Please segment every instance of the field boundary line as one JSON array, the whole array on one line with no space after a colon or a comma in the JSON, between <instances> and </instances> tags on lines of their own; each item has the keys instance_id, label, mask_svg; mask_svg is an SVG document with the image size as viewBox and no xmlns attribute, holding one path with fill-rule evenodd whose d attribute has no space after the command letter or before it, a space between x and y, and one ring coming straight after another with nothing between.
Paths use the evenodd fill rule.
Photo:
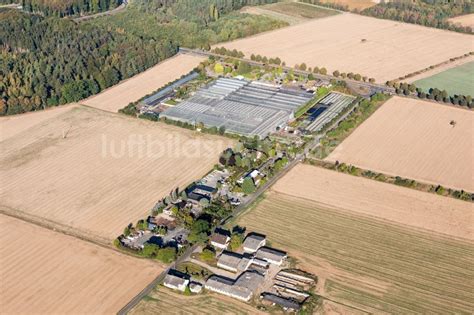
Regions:
<instances>
[{"instance_id":1,"label":"field boundary line","mask_svg":"<svg viewBox=\"0 0 474 315\"><path fill-rule=\"evenodd\" d=\"M138 259L146 259L118 249L112 244L111 240L106 239L96 235L90 236L85 235L86 232L80 230L72 227L43 218L28 214L20 210L14 209L0 204L0 215L4 215L26 222L54 232L72 237L101 247L106 249ZM147 259L148 260L164 268L163 264Z\"/></svg>"},{"instance_id":2,"label":"field boundary line","mask_svg":"<svg viewBox=\"0 0 474 315\"><path fill-rule=\"evenodd\" d=\"M393 225L399 228L410 230L413 234L429 234L435 237L447 239L460 242L471 245L474 245L474 241L465 238L453 236L432 230L422 228L394 221L373 215L333 206L323 202L314 200L307 197L298 196L290 193L280 192L282 191L271 190L270 192L277 195L281 195L306 201L310 202L317 205L320 205L322 209L320 210L331 211L335 211L340 213L344 215L349 213L354 216L358 216L365 219L370 220L376 221L381 224L388 224ZM311 165L315 168L317 166Z\"/></svg>"},{"instance_id":3,"label":"field boundary line","mask_svg":"<svg viewBox=\"0 0 474 315\"><path fill-rule=\"evenodd\" d=\"M400 176L396 174L388 172L380 171L376 169L369 169L357 166L350 163L345 163L344 161L340 161L340 163L343 163L349 166L353 166L357 168L362 171L369 171L380 174L387 177L399 177L402 179L413 181L417 184L424 186L424 187L415 188L417 187L398 185L389 181L380 181L373 178L368 177L358 174L354 174L350 173L340 172L334 169L325 167L324 165L330 166L335 166L334 162L323 160L316 158L312 157L307 159L304 163L309 165L318 167L334 171L340 173L353 176L372 180L401 187L432 194L442 197L452 198L453 199L470 203L474 203L474 200L466 200L454 197L450 195L441 195L431 191L426 191L421 188L427 188L431 186L440 186L448 190L457 191L461 190L469 194L474 195L474 193L460 188L456 188L444 186L438 183L425 181L412 178L408 178ZM311 161L314 161L319 164L311 164Z\"/></svg>"}]
</instances>

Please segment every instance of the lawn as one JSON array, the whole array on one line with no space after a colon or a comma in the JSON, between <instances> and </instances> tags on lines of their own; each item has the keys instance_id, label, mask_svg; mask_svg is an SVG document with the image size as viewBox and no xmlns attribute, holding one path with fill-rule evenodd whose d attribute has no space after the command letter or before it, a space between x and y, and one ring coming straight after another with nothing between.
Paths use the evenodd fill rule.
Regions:
<instances>
[{"instance_id":1,"label":"lawn","mask_svg":"<svg viewBox=\"0 0 474 315\"><path fill-rule=\"evenodd\" d=\"M431 88L437 88L441 90L446 90L451 95L457 94L474 96L474 62L467 63L423 79L413 82L416 86L427 91Z\"/></svg>"},{"instance_id":2,"label":"lawn","mask_svg":"<svg viewBox=\"0 0 474 315\"><path fill-rule=\"evenodd\" d=\"M343 210L329 208L330 206L272 191L254 208L240 218L238 224L244 226L249 230L265 233L276 247L288 250L291 255L299 260L300 267L316 274L319 280L317 293L337 303L373 313L389 312L395 314L420 313L428 314L469 313L474 309L474 282L468 280L474 277L472 266L474 259L474 245L466 241L456 240L433 233L422 232L406 227Z\"/></svg>"}]
</instances>

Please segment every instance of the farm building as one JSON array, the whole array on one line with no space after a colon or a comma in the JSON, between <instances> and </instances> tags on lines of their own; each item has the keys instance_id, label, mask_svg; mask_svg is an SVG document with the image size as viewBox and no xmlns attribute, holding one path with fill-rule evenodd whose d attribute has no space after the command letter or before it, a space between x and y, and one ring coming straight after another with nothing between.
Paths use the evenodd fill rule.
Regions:
<instances>
[{"instance_id":1,"label":"farm building","mask_svg":"<svg viewBox=\"0 0 474 315\"><path fill-rule=\"evenodd\" d=\"M258 136L262 138L281 127L285 126L294 116L294 112L313 97L312 93L285 89L281 87L262 83L255 81L250 81L228 78L219 78L187 100L163 112L161 117L193 124L203 123L207 127L225 128L227 132L250 136Z\"/></svg>"},{"instance_id":2,"label":"farm building","mask_svg":"<svg viewBox=\"0 0 474 315\"><path fill-rule=\"evenodd\" d=\"M286 253L272 248L267 247L263 247L257 250L256 257L258 258L266 261L272 264L278 265L278 266L282 264L285 259L287 258L287 254Z\"/></svg>"},{"instance_id":3,"label":"farm building","mask_svg":"<svg viewBox=\"0 0 474 315\"><path fill-rule=\"evenodd\" d=\"M255 253L260 247L265 246L266 242L266 240L265 236L256 234L249 234L245 239L243 245L244 251L250 253Z\"/></svg>"},{"instance_id":4,"label":"farm building","mask_svg":"<svg viewBox=\"0 0 474 315\"><path fill-rule=\"evenodd\" d=\"M225 251L220 255L220 256L216 265L220 268L228 270L232 272L244 271L247 269L251 262L251 260L239 254L231 252Z\"/></svg>"},{"instance_id":5,"label":"farm building","mask_svg":"<svg viewBox=\"0 0 474 315\"><path fill-rule=\"evenodd\" d=\"M212 276L206 281L205 288L208 290L223 294L246 302L250 300L260 284L263 282L264 278L263 276L255 272L243 272L236 281L226 278L218 276Z\"/></svg>"},{"instance_id":6,"label":"farm building","mask_svg":"<svg viewBox=\"0 0 474 315\"><path fill-rule=\"evenodd\" d=\"M284 310L289 311L297 311L301 308L300 304L292 300L270 293L262 293L261 298L265 301L267 301L272 304L275 305L275 304L281 306Z\"/></svg>"},{"instance_id":7,"label":"farm building","mask_svg":"<svg viewBox=\"0 0 474 315\"><path fill-rule=\"evenodd\" d=\"M220 249L227 249L230 239L230 237L226 235L218 233L214 233L211 237L210 241L211 245Z\"/></svg>"},{"instance_id":8,"label":"farm building","mask_svg":"<svg viewBox=\"0 0 474 315\"><path fill-rule=\"evenodd\" d=\"M172 273L168 273L165 277L163 283L163 285L167 287L172 289L177 290L184 292L189 282L189 280L183 277L181 277L176 274Z\"/></svg>"}]
</instances>

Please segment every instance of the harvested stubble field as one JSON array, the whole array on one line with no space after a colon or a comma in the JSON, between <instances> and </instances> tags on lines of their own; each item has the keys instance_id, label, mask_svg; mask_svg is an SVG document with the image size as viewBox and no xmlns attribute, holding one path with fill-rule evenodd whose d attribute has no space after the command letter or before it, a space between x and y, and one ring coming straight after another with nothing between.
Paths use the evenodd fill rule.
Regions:
<instances>
[{"instance_id":1,"label":"harvested stubble field","mask_svg":"<svg viewBox=\"0 0 474 315\"><path fill-rule=\"evenodd\" d=\"M113 251L6 216L0 215L0 223L2 230L0 237L0 276L1 280L0 291L0 309L2 314L114 314L137 294L163 270L158 265L149 261L136 259Z\"/></svg>"},{"instance_id":2,"label":"harvested stubble field","mask_svg":"<svg viewBox=\"0 0 474 315\"><path fill-rule=\"evenodd\" d=\"M347 138L328 156L327 160L342 162L370 170L417 180L432 184L439 184L446 187L457 189L463 189L470 192L474 192L474 156L472 131L474 127L474 111L418 100L399 97L393 97L382 106ZM455 121L455 125L450 125L451 121Z\"/></svg>"},{"instance_id":3,"label":"harvested stubble field","mask_svg":"<svg viewBox=\"0 0 474 315\"><path fill-rule=\"evenodd\" d=\"M159 287L153 291L150 295L144 298L130 313L132 315L159 314L163 313L170 314L207 314L211 315L216 314L237 314L241 315L248 314L264 314L247 304L226 296L210 293L202 294L194 296L186 296L163 287Z\"/></svg>"},{"instance_id":4,"label":"harvested stubble field","mask_svg":"<svg viewBox=\"0 0 474 315\"><path fill-rule=\"evenodd\" d=\"M414 83L417 87L427 91L431 88L436 88L447 91L449 95L469 95L474 96L474 61L463 64L433 75L426 78L415 81Z\"/></svg>"},{"instance_id":5,"label":"harvested stubble field","mask_svg":"<svg viewBox=\"0 0 474 315\"><path fill-rule=\"evenodd\" d=\"M248 58L252 53L270 57L279 57L290 66L303 63L311 67L318 66L327 68L330 73L335 70L358 73L371 77L382 83L428 67L472 51L472 40L470 35L457 33L398 22L367 17L348 13L344 13L327 18L314 20L224 44L218 44L229 49L236 49L244 52Z\"/></svg>"},{"instance_id":6,"label":"harvested stubble field","mask_svg":"<svg viewBox=\"0 0 474 315\"><path fill-rule=\"evenodd\" d=\"M146 215L157 200L167 194L176 186L182 187L204 175L216 163L219 153L234 142L228 139L207 135L201 135L191 131L159 123L136 119L81 106L42 122L0 143L0 177L2 184L0 192L0 209L17 215L23 213L71 227L86 236L109 240L120 234L128 223L135 222Z\"/></svg>"},{"instance_id":7,"label":"harvested stubble field","mask_svg":"<svg viewBox=\"0 0 474 315\"><path fill-rule=\"evenodd\" d=\"M238 224L267 235L275 247L288 249L290 255L297 258L300 267L318 276L317 293L335 302L361 310L373 313L387 312L394 314L421 313L427 314L470 313L474 307L474 282L465 280L474 278L474 242L411 228L409 224L403 225L362 214L360 209L374 208L370 212L379 211L379 218L396 211L405 203L395 204L385 189L388 184L373 182L382 188L363 194L372 187L361 185L358 198L338 177L343 175L352 187L360 185L360 178L308 166L301 166L289 172L255 208L246 213L238 220ZM411 206L412 212L419 211L428 219L439 213L426 207L438 205L433 201L429 203L418 202L422 207ZM471 225L472 216L466 213L463 225ZM427 193L414 191L422 200ZM410 199L406 202L416 203L417 199ZM371 198L366 198L368 193L373 194ZM471 206L464 211L473 211Z\"/></svg>"},{"instance_id":8,"label":"harvested stubble field","mask_svg":"<svg viewBox=\"0 0 474 315\"><path fill-rule=\"evenodd\" d=\"M261 6L250 6L242 8L242 12L252 14L263 15L282 20L292 25L297 24L312 19L322 18L340 13L337 11L304 3L292 2L280 2Z\"/></svg>"},{"instance_id":9,"label":"harvested stubble field","mask_svg":"<svg viewBox=\"0 0 474 315\"><path fill-rule=\"evenodd\" d=\"M470 29L474 29L474 12L473 14L469 14L463 15L456 17L448 19L448 21L454 24L459 24L463 26L467 26L472 28Z\"/></svg>"},{"instance_id":10,"label":"harvested stubble field","mask_svg":"<svg viewBox=\"0 0 474 315\"><path fill-rule=\"evenodd\" d=\"M83 104L107 111L116 112L129 104L158 89L169 82L177 79L186 74L199 65L205 58L188 55L179 54L162 62L151 68L108 89L97 95L91 97L81 102Z\"/></svg>"}]
</instances>

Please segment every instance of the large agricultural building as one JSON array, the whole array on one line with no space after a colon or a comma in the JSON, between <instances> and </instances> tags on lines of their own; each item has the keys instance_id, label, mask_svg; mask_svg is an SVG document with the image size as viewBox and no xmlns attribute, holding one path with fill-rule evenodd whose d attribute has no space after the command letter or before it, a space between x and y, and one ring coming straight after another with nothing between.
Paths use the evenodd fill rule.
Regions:
<instances>
[{"instance_id":1,"label":"large agricultural building","mask_svg":"<svg viewBox=\"0 0 474 315\"><path fill-rule=\"evenodd\" d=\"M192 124L202 123L207 127L224 127L227 132L250 136L264 137L278 128L286 125L288 121L294 117L294 112L301 106L308 102L314 96L310 93L305 91L297 91L259 82L228 78L220 78L201 89L194 95L176 106L163 112L161 116L168 119L180 121Z\"/></svg>"}]
</instances>

